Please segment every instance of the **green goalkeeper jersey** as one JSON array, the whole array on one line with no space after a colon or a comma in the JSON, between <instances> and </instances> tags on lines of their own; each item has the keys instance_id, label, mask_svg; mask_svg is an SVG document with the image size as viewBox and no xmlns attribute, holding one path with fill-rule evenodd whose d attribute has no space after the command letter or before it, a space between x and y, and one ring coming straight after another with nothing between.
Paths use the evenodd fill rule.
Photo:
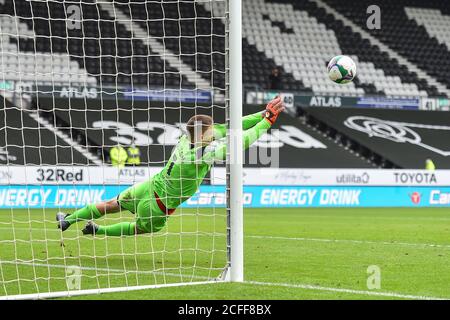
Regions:
<instances>
[{"instance_id":1,"label":"green goalkeeper jersey","mask_svg":"<svg viewBox=\"0 0 450 320\"><path fill-rule=\"evenodd\" d=\"M209 171L214 161L223 160L226 158L226 126L221 124L216 124L214 127L214 134L215 140L209 145L205 147L192 145L191 141L187 135L183 135L176 146L166 166L157 174L152 178L153 188L164 203L167 208L175 208L188 199L195 193ZM243 117L243 142L245 150L271 127L270 123L264 119L261 113L256 113Z\"/></svg>"}]
</instances>

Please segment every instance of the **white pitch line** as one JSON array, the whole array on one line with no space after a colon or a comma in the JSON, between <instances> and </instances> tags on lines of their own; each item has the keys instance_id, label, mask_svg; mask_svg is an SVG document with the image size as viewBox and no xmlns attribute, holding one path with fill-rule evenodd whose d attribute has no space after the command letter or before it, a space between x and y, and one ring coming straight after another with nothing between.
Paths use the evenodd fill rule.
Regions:
<instances>
[{"instance_id":1,"label":"white pitch line","mask_svg":"<svg viewBox=\"0 0 450 320\"><path fill-rule=\"evenodd\" d=\"M405 299L422 300L450 300L448 298L425 296L412 295L392 292L382 292L363 290L358 290L338 288L317 286L315 285L300 284L278 283L274 283L254 281L245 281L244 283L263 286L275 286L282 287L295 288L309 290L325 291L334 292L354 294L360 295L388 297Z\"/></svg>"},{"instance_id":2,"label":"white pitch line","mask_svg":"<svg viewBox=\"0 0 450 320\"><path fill-rule=\"evenodd\" d=\"M258 235L248 235L244 238L257 239L269 239L273 240L294 241L316 242L335 243L348 243L357 244L380 245L404 246L415 247L422 247L439 248L450 249L450 244L419 243L397 242L379 241L363 240L341 239L314 238L300 237L286 237L280 236ZM14 230L21 231L42 231L62 233L60 229L52 228L14 228ZM0 229L11 230L11 227L0 227Z\"/></svg>"},{"instance_id":3,"label":"white pitch line","mask_svg":"<svg viewBox=\"0 0 450 320\"><path fill-rule=\"evenodd\" d=\"M394 245L416 247L423 247L444 248L450 248L450 245L444 244L419 243L394 242L380 241L361 240L341 239L312 238L293 237L271 236L266 236L250 235L246 238L269 239L275 240L298 241L323 242L330 243L348 243L359 244L390 245Z\"/></svg>"}]
</instances>

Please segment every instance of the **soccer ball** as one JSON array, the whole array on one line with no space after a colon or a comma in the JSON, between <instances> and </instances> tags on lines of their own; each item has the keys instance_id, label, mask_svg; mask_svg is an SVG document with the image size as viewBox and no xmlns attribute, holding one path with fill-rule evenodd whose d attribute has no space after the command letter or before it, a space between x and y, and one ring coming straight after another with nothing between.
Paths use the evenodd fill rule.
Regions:
<instances>
[{"instance_id":1,"label":"soccer ball","mask_svg":"<svg viewBox=\"0 0 450 320\"><path fill-rule=\"evenodd\" d=\"M351 82L354 78L356 74L356 65L354 61L350 57L342 55L340 55L331 59L327 67L328 74L330 79L335 82L339 84L343 84Z\"/></svg>"}]
</instances>

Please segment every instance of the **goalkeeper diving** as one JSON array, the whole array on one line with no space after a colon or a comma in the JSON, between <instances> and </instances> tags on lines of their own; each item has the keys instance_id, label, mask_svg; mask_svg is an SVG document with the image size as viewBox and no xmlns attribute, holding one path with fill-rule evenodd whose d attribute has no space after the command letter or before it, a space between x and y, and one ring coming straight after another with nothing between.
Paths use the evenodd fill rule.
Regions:
<instances>
[{"instance_id":1,"label":"goalkeeper diving","mask_svg":"<svg viewBox=\"0 0 450 320\"><path fill-rule=\"evenodd\" d=\"M65 231L73 224L80 221L88 221L83 230L83 234L115 236L129 236L138 234L158 232L164 227L169 216L185 201L195 194L199 186L211 168L213 162L226 159L226 126L222 124L214 124L213 119L207 115L195 115L188 120L186 127L186 133L182 135L165 167L158 173L146 181L132 186L120 193L116 198L106 201L87 205L69 215L59 211L56 216L58 228ZM243 146L245 150L268 131L275 122L278 116L285 109L281 97L277 97L268 103L264 111L245 116L242 121L243 133ZM126 210L136 215L135 222L122 222L105 226L95 224L92 220L98 219L107 214L117 213Z\"/></svg>"}]
</instances>

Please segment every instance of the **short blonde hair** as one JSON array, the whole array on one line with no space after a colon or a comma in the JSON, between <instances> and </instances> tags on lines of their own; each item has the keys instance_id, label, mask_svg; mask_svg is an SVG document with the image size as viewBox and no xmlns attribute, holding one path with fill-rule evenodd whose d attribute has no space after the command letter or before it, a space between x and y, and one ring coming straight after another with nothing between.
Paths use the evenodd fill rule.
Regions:
<instances>
[{"instance_id":1,"label":"short blonde hair","mask_svg":"<svg viewBox=\"0 0 450 320\"><path fill-rule=\"evenodd\" d=\"M195 136L196 132L200 132L203 134L212 124L213 126L213 119L211 116L207 115L193 115L188 121L186 127L188 133L190 137L191 142L195 142ZM201 127L201 131L199 130Z\"/></svg>"}]
</instances>

